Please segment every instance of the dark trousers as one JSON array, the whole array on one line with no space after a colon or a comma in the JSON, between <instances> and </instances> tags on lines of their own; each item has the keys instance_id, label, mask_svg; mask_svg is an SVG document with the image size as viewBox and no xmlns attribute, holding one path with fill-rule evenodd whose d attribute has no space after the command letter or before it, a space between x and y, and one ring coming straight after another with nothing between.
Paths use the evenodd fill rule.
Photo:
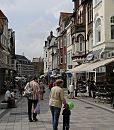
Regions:
<instances>
[{"instance_id":1,"label":"dark trousers","mask_svg":"<svg viewBox=\"0 0 114 130\"><path fill-rule=\"evenodd\" d=\"M63 119L63 130L69 130L69 119L67 120L68 119Z\"/></svg>"},{"instance_id":2,"label":"dark trousers","mask_svg":"<svg viewBox=\"0 0 114 130\"><path fill-rule=\"evenodd\" d=\"M34 105L34 109L36 107L38 100L34 100L28 99L28 116L29 120L32 119L32 105ZM35 113L33 113L33 119L36 119L37 114Z\"/></svg>"},{"instance_id":3,"label":"dark trousers","mask_svg":"<svg viewBox=\"0 0 114 130\"><path fill-rule=\"evenodd\" d=\"M78 91L78 89L75 89L75 97L77 97Z\"/></svg>"},{"instance_id":4,"label":"dark trousers","mask_svg":"<svg viewBox=\"0 0 114 130\"><path fill-rule=\"evenodd\" d=\"M69 130L69 124L63 124L63 130Z\"/></svg>"}]
</instances>

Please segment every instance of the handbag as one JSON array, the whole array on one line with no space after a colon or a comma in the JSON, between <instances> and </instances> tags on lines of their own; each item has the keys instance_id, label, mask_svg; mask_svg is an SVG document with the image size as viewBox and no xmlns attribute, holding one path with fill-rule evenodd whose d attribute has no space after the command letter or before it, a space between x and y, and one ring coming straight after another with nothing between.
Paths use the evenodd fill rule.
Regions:
<instances>
[{"instance_id":1,"label":"handbag","mask_svg":"<svg viewBox=\"0 0 114 130\"><path fill-rule=\"evenodd\" d=\"M31 88L30 87L30 83L29 81L29 86L25 87L25 91L23 92L23 96L28 98L32 96L33 94L33 92Z\"/></svg>"},{"instance_id":2,"label":"handbag","mask_svg":"<svg viewBox=\"0 0 114 130\"><path fill-rule=\"evenodd\" d=\"M36 106L34 110L34 113L39 114L40 114L40 105L39 101L38 101Z\"/></svg>"},{"instance_id":3,"label":"handbag","mask_svg":"<svg viewBox=\"0 0 114 130\"><path fill-rule=\"evenodd\" d=\"M32 96L32 91L26 90L23 92L23 96L28 98Z\"/></svg>"}]
</instances>

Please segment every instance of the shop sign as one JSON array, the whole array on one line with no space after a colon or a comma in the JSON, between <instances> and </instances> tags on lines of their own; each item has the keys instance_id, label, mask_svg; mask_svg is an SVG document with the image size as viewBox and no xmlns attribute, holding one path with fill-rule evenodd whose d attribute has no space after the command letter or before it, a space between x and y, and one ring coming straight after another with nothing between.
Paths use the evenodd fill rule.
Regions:
<instances>
[{"instance_id":1,"label":"shop sign","mask_svg":"<svg viewBox=\"0 0 114 130\"><path fill-rule=\"evenodd\" d=\"M93 60L94 56L91 52L90 54L87 55L87 60L89 61Z\"/></svg>"}]
</instances>

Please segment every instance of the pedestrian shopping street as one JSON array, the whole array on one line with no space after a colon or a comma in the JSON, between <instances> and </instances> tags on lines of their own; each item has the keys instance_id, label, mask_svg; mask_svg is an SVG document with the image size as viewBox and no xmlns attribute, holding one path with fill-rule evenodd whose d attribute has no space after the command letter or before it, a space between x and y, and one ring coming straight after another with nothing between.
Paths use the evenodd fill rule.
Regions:
<instances>
[{"instance_id":1,"label":"pedestrian shopping street","mask_svg":"<svg viewBox=\"0 0 114 130\"><path fill-rule=\"evenodd\" d=\"M28 121L27 110L27 99L25 98L23 98L18 102L17 107L10 110L7 110L5 114L0 117L0 130L52 130L51 119L51 114L49 109L48 102L49 90L47 89L46 88L45 99L41 101L41 112L38 116L38 121L36 122L30 122ZM80 99L67 99L67 101L73 101L75 106L73 110L71 112L71 117L70 130L114 130L114 112L108 111L99 107L84 102L84 97L82 102ZM62 130L62 114L60 115L59 126L59 130ZM67 94L66 92L66 96L67 98ZM85 99L86 101L86 98Z\"/></svg>"}]
</instances>

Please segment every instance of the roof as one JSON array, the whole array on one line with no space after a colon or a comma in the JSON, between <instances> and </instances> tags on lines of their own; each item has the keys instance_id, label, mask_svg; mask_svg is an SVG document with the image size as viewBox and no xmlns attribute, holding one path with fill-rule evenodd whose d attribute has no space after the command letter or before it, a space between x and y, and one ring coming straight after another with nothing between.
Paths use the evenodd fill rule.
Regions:
<instances>
[{"instance_id":1,"label":"roof","mask_svg":"<svg viewBox=\"0 0 114 130\"><path fill-rule=\"evenodd\" d=\"M61 19L63 21L65 21L65 19L73 14L73 13L64 12L60 12L59 24L60 26L60 23Z\"/></svg>"},{"instance_id":2,"label":"roof","mask_svg":"<svg viewBox=\"0 0 114 130\"><path fill-rule=\"evenodd\" d=\"M6 18L7 20L7 18L1 10L0 11L0 18Z\"/></svg>"},{"instance_id":3,"label":"roof","mask_svg":"<svg viewBox=\"0 0 114 130\"><path fill-rule=\"evenodd\" d=\"M0 33L3 33L4 25L7 20L8 23L8 19L7 18L1 10L0 11L0 30L1 32Z\"/></svg>"},{"instance_id":4,"label":"roof","mask_svg":"<svg viewBox=\"0 0 114 130\"><path fill-rule=\"evenodd\" d=\"M25 56L21 55L17 55L16 53L16 59L19 60L19 59L24 60L28 60Z\"/></svg>"}]
</instances>

